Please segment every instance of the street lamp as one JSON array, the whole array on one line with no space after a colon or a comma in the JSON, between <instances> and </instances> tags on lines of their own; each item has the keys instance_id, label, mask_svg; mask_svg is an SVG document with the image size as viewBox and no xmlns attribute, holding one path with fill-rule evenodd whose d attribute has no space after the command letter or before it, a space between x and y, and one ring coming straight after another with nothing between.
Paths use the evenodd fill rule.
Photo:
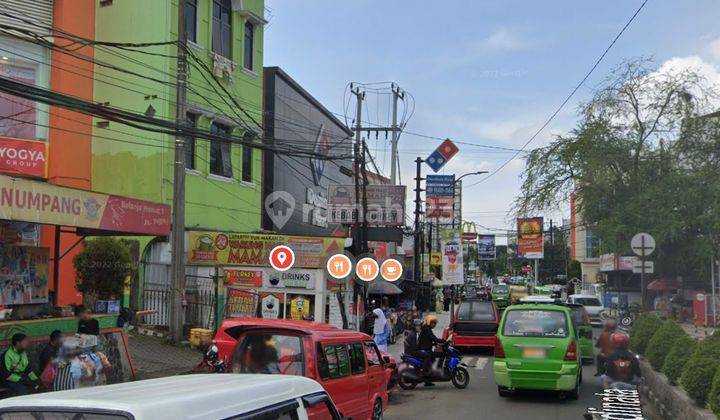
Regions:
<instances>
[{"instance_id":1,"label":"street lamp","mask_svg":"<svg viewBox=\"0 0 720 420\"><path fill-rule=\"evenodd\" d=\"M486 174L489 172L487 171L478 171L476 172L472 172L464 174L457 178L452 184L453 191L452 208L452 227L455 228L455 199L456 195L455 188L456 185L462 178L473 175L479 175Z\"/></svg>"}]
</instances>

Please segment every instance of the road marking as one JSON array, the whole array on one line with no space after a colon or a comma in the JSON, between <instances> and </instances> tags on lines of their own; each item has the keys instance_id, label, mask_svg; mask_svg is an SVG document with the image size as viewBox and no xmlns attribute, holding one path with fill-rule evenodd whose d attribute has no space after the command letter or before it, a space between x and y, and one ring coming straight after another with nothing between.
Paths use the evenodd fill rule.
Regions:
<instances>
[{"instance_id":1,"label":"road marking","mask_svg":"<svg viewBox=\"0 0 720 420\"><path fill-rule=\"evenodd\" d=\"M468 367L474 367L476 364L479 358L477 357L469 359L469 360L467 364Z\"/></svg>"},{"instance_id":2,"label":"road marking","mask_svg":"<svg viewBox=\"0 0 720 420\"><path fill-rule=\"evenodd\" d=\"M486 358L482 358L478 359L475 365L475 369L478 370L483 370L485 367L488 361L488 359Z\"/></svg>"}]
</instances>

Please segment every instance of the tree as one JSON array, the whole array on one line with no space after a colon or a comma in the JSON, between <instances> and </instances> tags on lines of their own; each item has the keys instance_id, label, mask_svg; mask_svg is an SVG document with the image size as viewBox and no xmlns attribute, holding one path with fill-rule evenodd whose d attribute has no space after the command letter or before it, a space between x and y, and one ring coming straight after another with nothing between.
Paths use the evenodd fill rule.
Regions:
<instances>
[{"instance_id":1,"label":"tree","mask_svg":"<svg viewBox=\"0 0 720 420\"><path fill-rule=\"evenodd\" d=\"M718 168L718 118L697 118L712 110L712 104L718 97L715 87L711 86L694 70L658 70L649 60L639 59L621 65L587 103L582 105L579 126L566 135L559 136L547 146L533 150L528 154L521 195L515 200L518 214L528 214L556 208L569 201L569 193L574 192L578 211L582 213L584 222L600 239L602 253L630 254L629 239L640 230L652 233L658 243L656 272L670 276L681 275L686 278L707 278L706 263L713 238L720 232L718 209L720 182L716 175Z\"/></svg>"},{"instance_id":2,"label":"tree","mask_svg":"<svg viewBox=\"0 0 720 420\"><path fill-rule=\"evenodd\" d=\"M576 260L572 260L569 264L567 270L568 281L574 278L577 279L581 279L581 264L580 262Z\"/></svg>"},{"instance_id":3,"label":"tree","mask_svg":"<svg viewBox=\"0 0 720 420\"><path fill-rule=\"evenodd\" d=\"M109 237L101 237L86 242L83 250L73 258L73 263L76 269L78 277L76 287L80 292L94 296L100 299L117 299L123 292L125 278L133 272L132 261L129 251L125 245L117 239Z\"/></svg>"}]
</instances>

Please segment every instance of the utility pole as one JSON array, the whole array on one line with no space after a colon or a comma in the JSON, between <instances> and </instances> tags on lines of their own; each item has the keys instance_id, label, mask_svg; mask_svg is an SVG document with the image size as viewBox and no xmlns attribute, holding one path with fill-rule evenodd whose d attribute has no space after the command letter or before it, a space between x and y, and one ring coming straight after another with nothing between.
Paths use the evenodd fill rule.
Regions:
<instances>
[{"instance_id":1,"label":"utility pole","mask_svg":"<svg viewBox=\"0 0 720 420\"><path fill-rule=\"evenodd\" d=\"M368 242L368 222L367 214L368 210L367 197L367 185L369 184L367 175L365 154L369 154L365 140L362 140L361 146L362 150L361 168L360 172L362 175L362 209L363 219L361 227L362 234L361 253L366 253L369 251Z\"/></svg>"},{"instance_id":2,"label":"utility pole","mask_svg":"<svg viewBox=\"0 0 720 420\"><path fill-rule=\"evenodd\" d=\"M170 330L172 340L177 343L183 339L184 319L184 312L183 303L185 292L185 234L184 230L185 224L185 144L184 132L175 138L172 216L171 247L171 281ZM186 126L186 74L187 59L185 49L186 44L185 9L184 4L178 3L178 27L177 70L176 95L176 123L182 127Z\"/></svg>"},{"instance_id":3,"label":"utility pole","mask_svg":"<svg viewBox=\"0 0 720 420\"><path fill-rule=\"evenodd\" d=\"M420 219L423 212L421 207L422 203L421 196L422 189L421 188L421 182L424 178L421 177L421 165L424 161L418 156L415 161L416 165L416 175L415 179L416 183L415 191L414 232L414 279L417 285L422 282L422 277L420 259L420 237L419 233L421 228L421 221Z\"/></svg>"},{"instance_id":4,"label":"utility pole","mask_svg":"<svg viewBox=\"0 0 720 420\"><path fill-rule=\"evenodd\" d=\"M362 103L365 96L365 92L361 92L359 88L353 88L351 83L351 92L357 97L355 134L354 153L354 166L353 170L355 191L355 218L352 231L353 237L353 250L356 257L365 252L363 248L364 241L363 234L360 228L361 224L361 218L366 217L361 211L360 165L361 158L364 161L364 151L361 151L361 132L362 128L361 123ZM359 332L360 326L360 306L361 300L360 296L365 297L365 291L360 289L358 284L354 282L354 296L356 308L356 328Z\"/></svg>"},{"instance_id":5,"label":"utility pole","mask_svg":"<svg viewBox=\"0 0 720 420\"><path fill-rule=\"evenodd\" d=\"M393 95L392 125L391 128L392 132L391 155L391 184L395 185L397 181L397 171L399 166L398 147L398 140L399 128L397 124L397 113L398 99L404 97L404 92L401 91L400 88L394 84L391 84L391 88Z\"/></svg>"}]
</instances>

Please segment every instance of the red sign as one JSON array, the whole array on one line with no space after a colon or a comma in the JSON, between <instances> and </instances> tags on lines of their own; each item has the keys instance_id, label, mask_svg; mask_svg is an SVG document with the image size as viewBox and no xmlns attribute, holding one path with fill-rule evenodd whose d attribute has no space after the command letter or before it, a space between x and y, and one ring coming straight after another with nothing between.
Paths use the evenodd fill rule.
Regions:
<instances>
[{"instance_id":1,"label":"red sign","mask_svg":"<svg viewBox=\"0 0 720 420\"><path fill-rule=\"evenodd\" d=\"M478 237L478 234L474 232L463 232L462 235L462 240L467 241L476 241Z\"/></svg>"},{"instance_id":2,"label":"red sign","mask_svg":"<svg viewBox=\"0 0 720 420\"><path fill-rule=\"evenodd\" d=\"M226 284L229 286L254 287L262 287L263 281L263 270L230 269L225 269L226 277Z\"/></svg>"},{"instance_id":3,"label":"red sign","mask_svg":"<svg viewBox=\"0 0 720 420\"><path fill-rule=\"evenodd\" d=\"M446 159L446 161L451 159L459 150L459 149L450 139L446 139L436 150Z\"/></svg>"},{"instance_id":4,"label":"red sign","mask_svg":"<svg viewBox=\"0 0 720 420\"><path fill-rule=\"evenodd\" d=\"M426 217L436 218L443 217L452 217L453 197L437 196L439 197L427 197L426 202Z\"/></svg>"},{"instance_id":5,"label":"red sign","mask_svg":"<svg viewBox=\"0 0 720 420\"><path fill-rule=\"evenodd\" d=\"M524 273L531 273L532 271L532 267L530 266L522 266L521 271Z\"/></svg>"},{"instance_id":6,"label":"red sign","mask_svg":"<svg viewBox=\"0 0 720 420\"><path fill-rule=\"evenodd\" d=\"M542 216L533 218L517 218L518 240L518 255L521 257L531 259L542 259L544 255L543 220Z\"/></svg>"},{"instance_id":7,"label":"red sign","mask_svg":"<svg viewBox=\"0 0 720 420\"><path fill-rule=\"evenodd\" d=\"M47 142L26 140L4 137L0 137L0 172L16 175L20 175L43 178L47 178L47 161L48 153Z\"/></svg>"},{"instance_id":8,"label":"red sign","mask_svg":"<svg viewBox=\"0 0 720 420\"><path fill-rule=\"evenodd\" d=\"M170 210L169 206L162 204L120 196L110 195L100 221L100 229L112 230L122 232L140 233L152 235L160 235L167 236L170 232Z\"/></svg>"},{"instance_id":9,"label":"red sign","mask_svg":"<svg viewBox=\"0 0 720 420\"><path fill-rule=\"evenodd\" d=\"M269 260L271 267L278 271L286 271L290 269L293 265L295 261L295 255L292 249L287 246L282 245L278 245L270 251Z\"/></svg>"}]
</instances>

